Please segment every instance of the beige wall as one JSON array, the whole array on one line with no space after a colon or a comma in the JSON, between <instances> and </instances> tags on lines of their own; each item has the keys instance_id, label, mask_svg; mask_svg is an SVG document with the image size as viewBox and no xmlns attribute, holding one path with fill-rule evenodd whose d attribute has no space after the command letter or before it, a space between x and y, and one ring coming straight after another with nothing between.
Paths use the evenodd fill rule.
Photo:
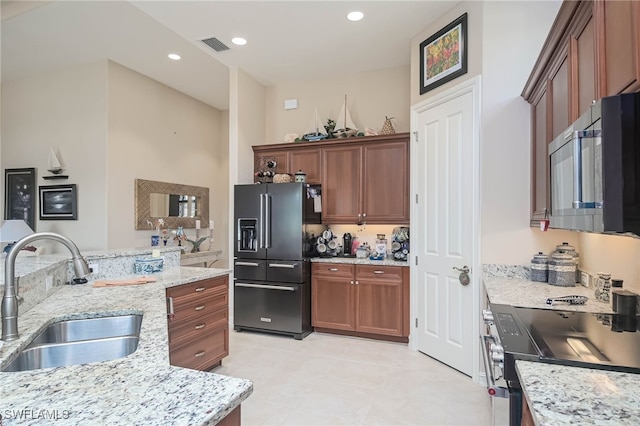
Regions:
<instances>
[{"instance_id":1,"label":"beige wall","mask_svg":"<svg viewBox=\"0 0 640 426\"><path fill-rule=\"evenodd\" d=\"M151 231L134 231L134 178L141 178L210 187L210 217L215 221L214 248L224 250L224 257L216 266L227 266L229 169L228 138L228 115L114 62L102 61L2 84L2 168L17 167L38 167L38 185L53 184L40 178L46 173L49 146L59 149L69 180L52 182L78 184L78 221L39 221L36 230L58 232L70 237L83 250L148 246ZM195 236L195 230L186 230L191 239ZM50 248L59 251L55 244Z\"/></svg>"},{"instance_id":2,"label":"beige wall","mask_svg":"<svg viewBox=\"0 0 640 426\"><path fill-rule=\"evenodd\" d=\"M409 130L409 65L321 80L302 80L266 88L265 105L265 114L266 118L264 139L253 144L266 144L283 143L285 134L295 133L301 136L310 130L316 108L323 125L330 118L336 121L346 94L348 108L355 125L362 131L367 127L380 130L384 123L385 116L394 117L394 127L397 132L405 132ZM284 110L284 99L298 99L298 109Z\"/></svg>"},{"instance_id":3,"label":"beige wall","mask_svg":"<svg viewBox=\"0 0 640 426\"><path fill-rule=\"evenodd\" d=\"M216 250L226 246L226 226L228 222L226 206L228 182L228 148L226 140L221 139L226 131L221 123L220 111L149 78L113 62L109 62L108 71L109 121L107 168L108 196L108 248L136 247L149 245L151 231L134 231L134 180L138 178L206 187L210 189L210 218L216 222L214 237ZM187 236L192 240L195 236L195 229L186 229Z\"/></svg>"},{"instance_id":4,"label":"beige wall","mask_svg":"<svg viewBox=\"0 0 640 426\"><path fill-rule=\"evenodd\" d=\"M1 165L3 169L8 168L37 167L37 185L76 184L78 200L78 221L39 221L36 214L37 231L50 231L64 234L76 242L78 246L85 250L105 248L107 239L106 232L107 215L106 198L107 82L106 60L2 83L2 126ZM50 175L47 170L49 147L57 149L69 180L44 181L41 176ZM50 249L58 251L62 247L54 243Z\"/></svg>"}]
</instances>

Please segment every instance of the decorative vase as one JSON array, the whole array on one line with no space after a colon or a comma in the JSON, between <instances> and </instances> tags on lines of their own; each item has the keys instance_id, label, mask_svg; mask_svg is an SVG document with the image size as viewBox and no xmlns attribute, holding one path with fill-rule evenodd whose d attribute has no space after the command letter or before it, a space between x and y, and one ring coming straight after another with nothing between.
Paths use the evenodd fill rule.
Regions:
<instances>
[{"instance_id":1,"label":"decorative vase","mask_svg":"<svg viewBox=\"0 0 640 426\"><path fill-rule=\"evenodd\" d=\"M151 238L151 246L158 246L159 244L160 236L158 235L152 235Z\"/></svg>"}]
</instances>

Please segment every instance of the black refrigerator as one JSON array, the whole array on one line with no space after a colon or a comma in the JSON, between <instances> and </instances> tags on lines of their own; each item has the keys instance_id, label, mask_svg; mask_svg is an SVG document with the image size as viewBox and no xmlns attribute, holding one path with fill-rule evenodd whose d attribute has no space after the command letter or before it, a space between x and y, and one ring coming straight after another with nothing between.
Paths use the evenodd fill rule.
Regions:
<instances>
[{"instance_id":1,"label":"black refrigerator","mask_svg":"<svg viewBox=\"0 0 640 426\"><path fill-rule=\"evenodd\" d=\"M235 185L234 191L234 328L237 332L244 329L292 335L296 339L301 340L311 332L310 267L309 257L313 255L312 235L321 233L321 213L314 213L313 199L308 196L308 185L301 183L261 184Z\"/></svg>"}]
</instances>

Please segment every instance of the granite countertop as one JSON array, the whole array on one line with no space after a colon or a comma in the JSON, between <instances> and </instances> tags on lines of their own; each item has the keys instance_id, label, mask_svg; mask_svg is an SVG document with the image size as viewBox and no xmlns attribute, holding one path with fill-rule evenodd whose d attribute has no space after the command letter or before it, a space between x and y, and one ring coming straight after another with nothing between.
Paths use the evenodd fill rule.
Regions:
<instances>
[{"instance_id":1,"label":"granite countertop","mask_svg":"<svg viewBox=\"0 0 640 426\"><path fill-rule=\"evenodd\" d=\"M614 313L611 304L597 301L594 296L593 290L579 285L572 287L555 286L545 283L532 281L526 278L495 276L485 273L483 277L484 286L491 303L496 304L502 304L520 307L548 309L597 313ZM583 305L570 305L566 303L556 303L549 305L545 303L547 298L563 297L568 295L577 295L586 296L590 299Z\"/></svg>"},{"instance_id":2,"label":"granite countertop","mask_svg":"<svg viewBox=\"0 0 640 426\"><path fill-rule=\"evenodd\" d=\"M367 257L368 258L343 257L337 256L335 257L323 257L311 258L310 261L316 263L338 263L347 264L370 265L396 266L405 267L409 267L409 263L405 261L399 261L392 259L388 258L384 260L371 260Z\"/></svg>"},{"instance_id":3,"label":"granite countertop","mask_svg":"<svg viewBox=\"0 0 640 426\"><path fill-rule=\"evenodd\" d=\"M640 424L640 375L525 361L516 361L517 370L524 393L536 425L569 425L584 424L622 426Z\"/></svg>"},{"instance_id":4,"label":"granite countertop","mask_svg":"<svg viewBox=\"0 0 640 426\"><path fill-rule=\"evenodd\" d=\"M18 351L49 323L63 319L95 317L134 313L142 313L143 317L139 344L136 352L124 358L103 362L21 372L0 372L0 413L3 425L42 423L41 415L57 417L56 424L80 425L98 421L103 424L215 424L239 405L252 393L253 385L249 380L170 366L169 362L165 288L226 274L230 270L209 268L175 267L153 276L158 282L142 285L118 287L93 288L91 283L72 286L66 285L20 317L18 322L20 335L18 340L5 343L0 352L0 367L6 365Z\"/></svg>"}]
</instances>

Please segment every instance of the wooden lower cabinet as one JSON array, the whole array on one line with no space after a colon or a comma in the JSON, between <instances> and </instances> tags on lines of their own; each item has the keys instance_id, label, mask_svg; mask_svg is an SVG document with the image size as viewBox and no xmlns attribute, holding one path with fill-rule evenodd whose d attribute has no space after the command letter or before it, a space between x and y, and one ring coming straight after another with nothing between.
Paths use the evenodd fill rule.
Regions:
<instances>
[{"instance_id":1,"label":"wooden lower cabinet","mask_svg":"<svg viewBox=\"0 0 640 426\"><path fill-rule=\"evenodd\" d=\"M213 278L173 287L167 289L168 312L169 352L171 365L200 370L208 370L220 364L222 359L229 354L228 297L228 275Z\"/></svg>"},{"instance_id":2,"label":"wooden lower cabinet","mask_svg":"<svg viewBox=\"0 0 640 426\"><path fill-rule=\"evenodd\" d=\"M384 266L323 263L314 263L312 269L312 324L316 330L406 342L409 334L409 268L397 266Z\"/></svg>"}]
</instances>

